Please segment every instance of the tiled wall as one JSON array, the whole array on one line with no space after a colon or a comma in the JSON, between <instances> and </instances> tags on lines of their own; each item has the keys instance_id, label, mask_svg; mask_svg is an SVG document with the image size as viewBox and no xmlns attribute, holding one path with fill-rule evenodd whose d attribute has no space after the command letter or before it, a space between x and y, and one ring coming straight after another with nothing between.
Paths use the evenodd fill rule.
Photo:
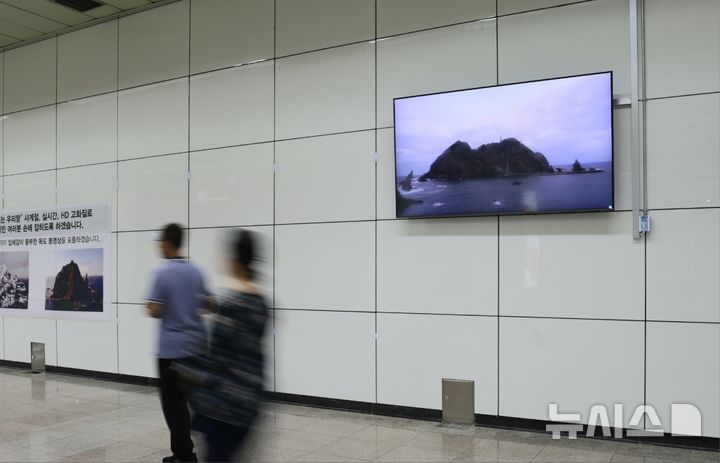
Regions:
<instances>
[{"instance_id":1,"label":"tiled wall","mask_svg":"<svg viewBox=\"0 0 720 463\"><path fill-rule=\"evenodd\" d=\"M607 70L614 71L614 92L627 96L630 88L629 0L275 0L186 0L7 52L1 58L4 96L2 186L4 208L42 207L59 203L113 201L117 286L113 296L115 319L105 323L0 318L0 359L29 361L29 341L45 341L50 364L152 377L156 321L145 318L142 303L150 269L159 262L151 234L168 221L180 221L191 228L186 252L220 282L222 233L226 227L250 227L264 236L263 282L276 306L268 387L282 392L429 408L441 407L440 381L443 376L476 380L476 412L546 420L548 403L558 401L562 411L587 413L593 404L625 403L627 414L646 400L667 420L670 402L691 402L702 408L704 435L720 437L720 3L716 0L646 0L648 194L654 229L646 240L632 240L630 165L630 109L615 108L616 213L428 220L394 219L392 97Z\"/></svg>"}]
</instances>

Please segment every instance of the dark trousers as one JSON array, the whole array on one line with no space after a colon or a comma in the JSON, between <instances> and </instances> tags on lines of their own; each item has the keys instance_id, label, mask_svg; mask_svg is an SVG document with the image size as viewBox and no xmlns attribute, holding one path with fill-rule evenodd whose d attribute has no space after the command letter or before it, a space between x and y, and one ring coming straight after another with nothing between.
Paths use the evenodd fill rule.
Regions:
<instances>
[{"instance_id":1,"label":"dark trousers","mask_svg":"<svg viewBox=\"0 0 720 463\"><path fill-rule=\"evenodd\" d=\"M190 428L191 421L186 399L180 388L180 378L172 368L173 359L158 359L159 369L159 380L161 404L164 417L171 434L171 448L173 455L183 458L188 457L193 453L194 445L191 439Z\"/></svg>"},{"instance_id":2,"label":"dark trousers","mask_svg":"<svg viewBox=\"0 0 720 463\"><path fill-rule=\"evenodd\" d=\"M249 433L249 427L242 427L236 426L200 415L195 417L194 428L206 435L207 451L206 461L209 463L228 462L234 461L233 456L240 448Z\"/></svg>"}]
</instances>

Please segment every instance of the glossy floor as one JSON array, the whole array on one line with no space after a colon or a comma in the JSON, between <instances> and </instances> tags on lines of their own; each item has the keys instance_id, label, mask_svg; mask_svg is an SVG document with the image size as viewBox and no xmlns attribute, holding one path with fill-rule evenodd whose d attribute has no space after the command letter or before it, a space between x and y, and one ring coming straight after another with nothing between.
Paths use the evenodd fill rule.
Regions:
<instances>
[{"instance_id":1,"label":"glossy floor","mask_svg":"<svg viewBox=\"0 0 720 463\"><path fill-rule=\"evenodd\" d=\"M433 422L417 421L279 404L267 404L256 429L242 456L244 461L290 462L295 461L319 462L370 461L400 462L499 461L530 462L651 462L674 461L720 463L720 453L597 440L553 441L548 434L511 431L469 426L449 426ZM101 462L158 461L169 454L169 436L164 423L155 389L53 374L32 374L16 369L0 368L0 462L47 461ZM197 435L195 439L202 452L202 439Z\"/></svg>"}]
</instances>

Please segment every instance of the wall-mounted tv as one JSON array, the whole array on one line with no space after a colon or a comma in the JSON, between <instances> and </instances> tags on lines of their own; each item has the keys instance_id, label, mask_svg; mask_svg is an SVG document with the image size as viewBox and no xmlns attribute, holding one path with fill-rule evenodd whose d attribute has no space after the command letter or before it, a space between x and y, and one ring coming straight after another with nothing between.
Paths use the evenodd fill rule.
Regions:
<instances>
[{"instance_id":1,"label":"wall-mounted tv","mask_svg":"<svg viewBox=\"0 0 720 463\"><path fill-rule=\"evenodd\" d=\"M612 71L576 76L400 98L394 100L396 201L396 217L421 217L555 213L590 211L610 211L614 208L613 170Z\"/></svg>"}]
</instances>

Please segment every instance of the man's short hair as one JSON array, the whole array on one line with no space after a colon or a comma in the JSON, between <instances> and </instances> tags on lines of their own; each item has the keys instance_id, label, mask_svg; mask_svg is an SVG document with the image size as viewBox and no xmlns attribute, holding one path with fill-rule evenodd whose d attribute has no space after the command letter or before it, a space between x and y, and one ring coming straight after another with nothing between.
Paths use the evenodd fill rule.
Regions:
<instances>
[{"instance_id":1,"label":"man's short hair","mask_svg":"<svg viewBox=\"0 0 720 463\"><path fill-rule=\"evenodd\" d=\"M175 249L179 249L182 245L183 235L183 229L176 223L172 223L165 226L160 239L161 241L170 243Z\"/></svg>"}]
</instances>

